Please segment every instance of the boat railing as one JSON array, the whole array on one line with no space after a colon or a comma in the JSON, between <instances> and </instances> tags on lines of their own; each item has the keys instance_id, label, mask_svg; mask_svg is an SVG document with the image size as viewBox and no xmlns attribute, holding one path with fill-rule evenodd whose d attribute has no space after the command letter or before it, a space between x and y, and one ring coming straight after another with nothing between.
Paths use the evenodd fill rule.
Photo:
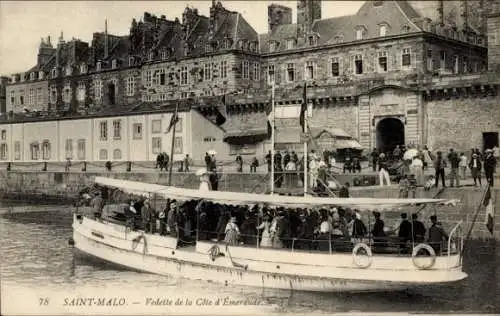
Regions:
<instances>
[{"instance_id":1,"label":"boat railing","mask_svg":"<svg viewBox=\"0 0 500 316\"><path fill-rule=\"evenodd\" d=\"M464 242L463 230L462 229L463 219L456 224L450 232L447 243L448 255L449 256L456 253L462 253Z\"/></svg>"}]
</instances>

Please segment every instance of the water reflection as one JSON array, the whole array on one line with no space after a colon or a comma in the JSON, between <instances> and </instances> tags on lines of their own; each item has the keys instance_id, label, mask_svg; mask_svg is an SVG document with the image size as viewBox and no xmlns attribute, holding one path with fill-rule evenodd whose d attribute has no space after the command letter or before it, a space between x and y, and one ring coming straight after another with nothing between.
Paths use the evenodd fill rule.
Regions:
<instances>
[{"instance_id":1,"label":"water reflection","mask_svg":"<svg viewBox=\"0 0 500 316\"><path fill-rule=\"evenodd\" d=\"M0 272L2 286L17 285L35 286L39 284L45 284L58 289L71 289L88 286L100 289L111 286L131 289L139 293L143 289L158 289L158 293L165 295L183 292L195 295L206 293L215 293L240 297L257 296L267 304L276 306L275 312L287 312L301 313L318 312L322 313L360 311L368 312L383 311L417 311L421 312L454 311L500 312L499 280L498 275L499 270L500 250L494 248L494 244L475 242L468 244L464 265L470 277L459 283L444 287L428 287L413 291L383 293L355 294L312 293L237 287L227 287L214 283L172 278L131 271L123 268L81 255L68 245L68 239L72 234L71 226L72 218L69 208L62 206L0 205L0 254L2 261Z\"/></svg>"}]
</instances>

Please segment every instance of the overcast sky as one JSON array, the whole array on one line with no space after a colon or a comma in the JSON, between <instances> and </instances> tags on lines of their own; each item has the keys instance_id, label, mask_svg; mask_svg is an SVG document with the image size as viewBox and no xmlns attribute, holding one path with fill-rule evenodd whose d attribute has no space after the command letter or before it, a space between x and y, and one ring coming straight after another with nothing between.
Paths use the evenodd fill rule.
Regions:
<instances>
[{"instance_id":1,"label":"overcast sky","mask_svg":"<svg viewBox=\"0 0 500 316\"><path fill-rule=\"evenodd\" d=\"M108 33L116 35L127 35L132 18L141 19L144 12L149 12L158 16L165 15L170 21L177 17L181 18L183 10L187 6L198 8L200 14L208 16L211 1L73 1L2 1L0 3L0 75L6 75L27 70L35 65L37 51L41 37L45 38L50 34L52 43L56 43L62 30L66 41L74 37L87 42L91 40L93 32L104 31L104 20L108 19ZM296 20L296 1L221 1L227 9L240 12L259 34L267 32L267 6L271 3L282 4L293 8L293 19ZM322 18L352 14L356 12L363 2L359 1L323 1L322 8Z\"/></svg>"}]
</instances>

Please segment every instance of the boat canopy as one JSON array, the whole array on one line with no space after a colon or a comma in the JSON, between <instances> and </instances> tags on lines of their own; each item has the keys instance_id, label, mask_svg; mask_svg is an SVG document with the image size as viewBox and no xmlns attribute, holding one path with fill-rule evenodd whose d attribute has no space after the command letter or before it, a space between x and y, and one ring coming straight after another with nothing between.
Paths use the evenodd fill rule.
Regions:
<instances>
[{"instance_id":1,"label":"boat canopy","mask_svg":"<svg viewBox=\"0 0 500 316\"><path fill-rule=\"evenodd\" d=\"M118 188L127 193L142 195L157 194L166 198L175 199L180 201L195 200L200 199L217 203L242 206L246 205L265 204L271 207L286 207L305 208L326 206L331 207L335 206L340 207L371 211L375 210L382 211L407 206L426 204L456 205L459 200L433 199L391 199L387 198L383 199L375 198L336 198L305 196L289 196L221 191L205 191L168 186L125 180L102 177L96 177L95 182L99 185Z\"/></svg>"}]
</instances>

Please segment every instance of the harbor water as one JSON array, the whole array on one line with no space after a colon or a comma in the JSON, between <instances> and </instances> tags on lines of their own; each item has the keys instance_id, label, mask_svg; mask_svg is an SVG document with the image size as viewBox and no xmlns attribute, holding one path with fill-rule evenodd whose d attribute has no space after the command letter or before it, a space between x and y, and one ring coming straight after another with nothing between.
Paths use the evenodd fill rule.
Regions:
<instances>
[{"instance_id":1,"label":"harbor water","mask_svg":"<svg viewBox=\"0 0 500 316\"><path fill-rule=\"evenodd\" d=\"M67 242L72 235L72 215L70 206L10 204L0 202L0 250L1 266L0 275L2 302L5 308L5 293L11 291L36 291L40 297L52 290L66 297L60 304L65 312L71 311L71 303L76 304L74 300L84 288L99 294L106 290L106 296L124 292L128 293L128 301L135 299L142 301L141 307L143 311L157 303L148 313L157 314L172 312L171 307L162 306L162 299L190 298L196 301L198 312L210 310L203 305L211 305L216 297L232 301L246 300L248 304L244 310L253 314L266 313L293 313L390 312L479 312L500 313L500 247L495 247L493 243L474 241L468 243L464 260L465 271L470 275L467 279L455 284L438 287L428 287L410 291L357 294L341 293L310 293L227 286L221 284L184 279L177 279L133 271L97 260L82 256ZM25 301L26 305L38 303ZM106 309L106 314L113 313Z\"/></svg>"}]
</instances>

